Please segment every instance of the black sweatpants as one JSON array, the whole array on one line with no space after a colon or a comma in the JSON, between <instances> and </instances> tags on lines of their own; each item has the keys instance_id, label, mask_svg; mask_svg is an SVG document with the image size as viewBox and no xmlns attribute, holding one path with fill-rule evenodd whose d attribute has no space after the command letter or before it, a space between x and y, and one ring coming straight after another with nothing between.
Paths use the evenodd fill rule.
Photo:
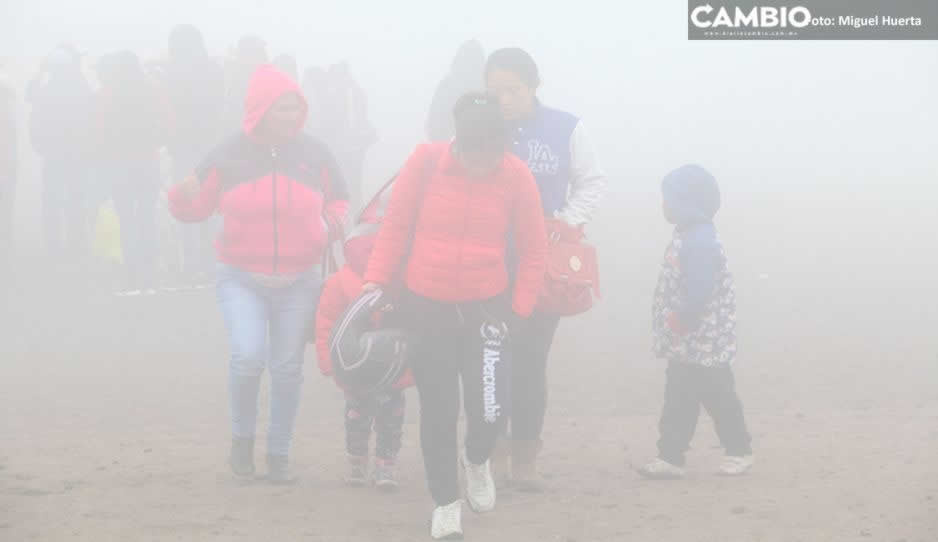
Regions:
<instances>
[{"instance_id":1,"label":"black sweatpants","mask_svg":"<svg viewBox=\"0 0 938 542\"><path fill-rule=\"evenodd\" d=\"M715 429L727 455L740 456L751 454L751 438L746 426L742 404L735 391L735 380L730 367L705 367L671 360L667 369L664 407L659 424L660 437L658 443L659 457L673 465L684 466L685 455L695 431L701 404L714 421Z\"/></svg>"},{"instance_id":2,"label":"black sweatpants","mask_svg":"<svg viewBox=\"0 0 938 542\"><path fill-rule=\"evenodd\" d=\"M346 394L345 419L347 454L361 457L368 456L372 429L376 435L375 458L391 461L395 460L401 448L405 407L405 398L403 390L390 390L380 394L364 396Z\"/></svg>"},{"instance_id":3,"label":"black sweatpants","mask_svg":"<svg viewBox=\"0 0 938 542\"><path fill-rule=\"evenodd\" d=\"M536 313L519 325L512 344L513 352L512 377L511 381L512 397L510 426L511 438L515 440L539 440L543 429L548 397L547 376L547 362L559 321L558 317Z\"/></svg>"},{"instance_id":4,"label":"black sweatpants","mask_svg":"<svg viewBox=\"0 0 938 542\"><path fill-rule=\"evenodd\" d=\"M427 479L432 498L438 506L449 504L461 498L458 477L458 446L457 427L460 409L460 378L462 383L466 425L465 447L468 460L475 464L483 464L492 453L497 437L505 423L509 406L510 366L509 337L510 305L503 297L481 302L455 304L441 303L409 294L400 304L413 337L411 364L420 398L420 437Z\"/></svg>"}]
</instances>

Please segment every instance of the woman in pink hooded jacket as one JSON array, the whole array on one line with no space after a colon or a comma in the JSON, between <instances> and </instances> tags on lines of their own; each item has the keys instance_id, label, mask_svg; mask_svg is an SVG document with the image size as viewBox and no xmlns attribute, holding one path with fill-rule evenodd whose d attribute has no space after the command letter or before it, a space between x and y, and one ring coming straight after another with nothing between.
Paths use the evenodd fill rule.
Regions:
<instances>
[{"instance_id":1,"label":"woman in pink hooded jacket","mask_svg":"<svg viewBox=\"0 0 938 542\"><path fill-rule=\"evenodd\" d=\"M297 83L267 64L253 74L245 104L243 131L213 150L194 175L169 192L171 211L182 222L199 222L217 212L223 216L223 229L216 243L218 260L218 297L229 334L231 349L230 372L230 399L233 435L230 462L235 475L254 476L254 443L260 375L267 366L271 379L270 420L267 442L268 480L276 484L293 482L287 459L299 401L306 339L315 314L321 279L321 261L330 225L342 220L348 207L345 185L334 159L325 146L302 132L308 109Z\"/></svg>"}]
</instances>

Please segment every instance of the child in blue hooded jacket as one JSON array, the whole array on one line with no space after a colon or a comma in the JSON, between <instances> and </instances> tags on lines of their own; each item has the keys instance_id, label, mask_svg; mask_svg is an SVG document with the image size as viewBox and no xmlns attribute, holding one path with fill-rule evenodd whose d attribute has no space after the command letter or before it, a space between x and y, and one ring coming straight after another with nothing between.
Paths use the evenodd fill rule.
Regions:
<instances>
[{"instance_id":1,"label":"child in blue hooded jacket","mask_svg":"<svg viewBox=\"0 0 938 542\"><path fill-rule=\"evenodd\" d=\"M734 283L713 220L720 206L719 186L713 176L699 165L687 165L670 172L662 182L664 215L675 227L673 238L667 249L654 298L653 315L654 347L656 356L668 361L664 406L659 424L658 458L638 470L640 474L649 478L681 478L684 474L684 455L694 434L701 404L712 418L726 456L718 472L724 475L739 475L748 471L753 464L750 436L746 427L742 405L737 395L731 366L736 356L736 311Z\"/></svg>"}]
</instances>

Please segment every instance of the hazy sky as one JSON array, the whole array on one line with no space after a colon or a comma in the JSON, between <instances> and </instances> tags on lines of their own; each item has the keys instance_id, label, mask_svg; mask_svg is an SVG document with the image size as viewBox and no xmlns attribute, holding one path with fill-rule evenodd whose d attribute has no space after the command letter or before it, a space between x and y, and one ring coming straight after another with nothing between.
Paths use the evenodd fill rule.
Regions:
<instances>
[{"instance_id":1,"label":"hazy sky","mask_svg":"<svg viewBox=\"0 0 938 542\"><path fill-rule=\"evenodd\" d=\"M372 98L372 111L382 133L419 137L427 101L460 41L476 36L490 49L511 44L528 48L539 62L545 83L542 94L550 102L580 114L594 133L607 167L652 175L681 161L706 161L719 170L739 160L750 175L753 168L782 168L785 182L816 182L816 176L848 170L851 177L875 174L882 167L905 177L933 177L938 165L933 151L938 83L938 42L687 42L685 2L654 2L626 8L622 2L584 1L552 4L496 1L312 2L179 1L145 2L99 1L1 0L14 30L1 33L3 56L41 57L57 40L71 40L93 55L120 48L133 48L150 57L162 53L169 30L180 21L200 26L214 53L220 54L245 32L257 32L268 41L271 53L294 52L303 65L347 59ZM796 168L802 159L814 161L808 173ZM396 148L411 146L415 141L383 142ZM608 158L617 155L629 164L616 163ZM826 160L814 162L821 147Z\"/></svg>"}]
</instances>

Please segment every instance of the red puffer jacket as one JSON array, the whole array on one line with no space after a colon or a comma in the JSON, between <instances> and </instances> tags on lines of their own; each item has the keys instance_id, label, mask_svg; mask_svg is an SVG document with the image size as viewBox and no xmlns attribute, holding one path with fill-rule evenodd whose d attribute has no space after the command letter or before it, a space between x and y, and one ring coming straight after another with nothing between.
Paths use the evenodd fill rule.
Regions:
<instances>
[{"instance_id":1,"label":"red puffer jacket","mask_svg":"<svg viewBox=\"0 0 938 542\"><path fill-rule=\"evenodd\" d=\"M485 179L472 179L454 156L449 143L419 145L400 173L394 185L391 199L364 277L365 281L389 286L411 246L404 276L407 287L417 294L437 301L454 303L483 300L497 296L509 287L509 275L506 260L507 239L513 237L519 259L512 303L513 311L526 318L532 311L544 278L546 262L546 243L545 222L535 180L524 163L508 152L494 174ZM429 171L427 164L436 165Z\"/></svg>"},{"instance_id":2,"label":"red puffer jacket","mask_svg":"<svg viewBox=\"0 0 938 542\"><path fill-rule=\"evenodd\" d=\"M263 144L252 135L269 109L283 94L294 93L302 98L301 90L290 78L270 66L263 66L253 75L245 105L244 131L214 150L196 172L202 184L197 198L189 200L177 186L169 192L170 211L180 221L195 222L206 219L217 210L224 218L223 230L215 245L220 261L248 271L271 274L300 272L320 263L327 238L328 223L342 221L348 207L346 186L333 157L325 146L301 132L303 121L296 127L296 135L287 143L274 147Z\"/></svg>"}]
</instances>

